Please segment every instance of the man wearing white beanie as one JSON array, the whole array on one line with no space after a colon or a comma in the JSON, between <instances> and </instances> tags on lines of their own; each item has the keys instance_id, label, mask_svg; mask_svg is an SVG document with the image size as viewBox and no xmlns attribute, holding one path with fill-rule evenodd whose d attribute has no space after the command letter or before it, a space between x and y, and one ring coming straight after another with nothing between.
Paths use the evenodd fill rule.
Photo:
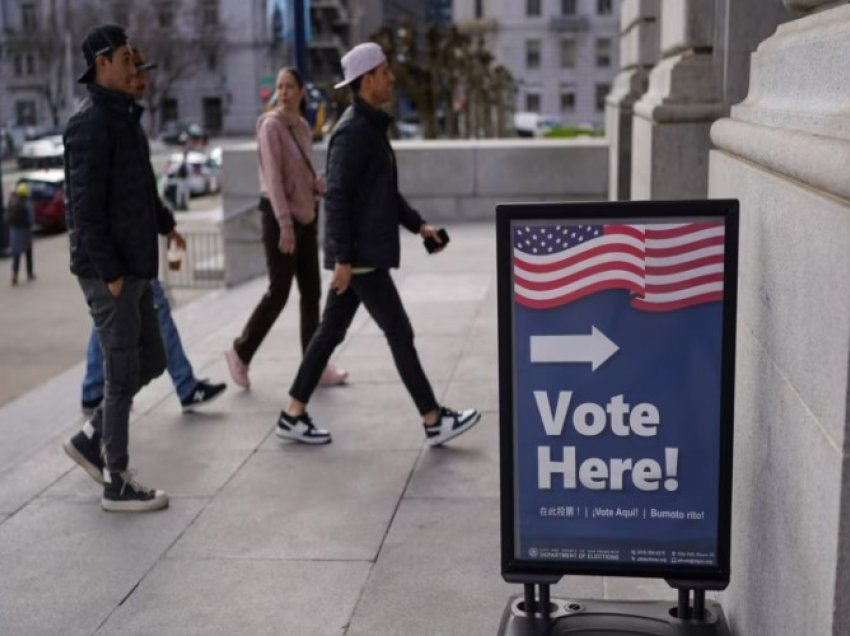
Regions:
<instances>
[{"instance_id":1,"label":"man wearing white beanie","mask_svg":"<svg viewBox=\"0 0 850 636\"><path fill-rule=\"evenodd\" d=\"M369 41L355 47L341 59L344 78L336 87L351 86L354 101L341 117L329 141L327 163L327 188L325 196L325 266L334 272L321 322L308 347L290 391L290 401L279 417L276 428L277 436L305 443L318 444L331 442L330 433L315 426L306 411L306 406L333 351L343 340L361 302L387 338L398 371L422 418L425 436L431 446L437 446L468 430L480 420L480 414L474 409L454 411L440 405L422 368L415 348L413 331L389 270L398 267L400 259L399 225L444 247L436 228L426 223L398 191L396 159L386 134L392 119L382 108L390 102L395 79L381 47Z\"/></svg>"}]
</instances>

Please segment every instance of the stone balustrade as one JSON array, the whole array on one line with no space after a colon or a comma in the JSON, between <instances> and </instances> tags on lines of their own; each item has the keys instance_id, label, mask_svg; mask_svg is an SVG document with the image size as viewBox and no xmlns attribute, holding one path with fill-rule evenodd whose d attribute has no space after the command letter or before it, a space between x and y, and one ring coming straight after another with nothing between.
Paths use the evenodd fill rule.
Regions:
<instances>
[{"instance_id":1,"label":"stone balustrade","mask_svg":"<svg viewBox=\"0 0 850 636\"><path fill-rule=\"evenodd\" d=\"M608 145L605 139L581 138L573 140L542 139L460 140L423 141L411 140L393 142L399 168L400 190L428 222L441 225L470 220L493 221L497 203L525 201L606 200L608 184ZM256 209L259 193L255 142L225 149L223 159L223 182L225 277L229 286L265 272L264 256L259 246L260 224ZM318 144L313 149L314 164L320 173L325 169L326 144Z\"/></svg>"}]
</instances>

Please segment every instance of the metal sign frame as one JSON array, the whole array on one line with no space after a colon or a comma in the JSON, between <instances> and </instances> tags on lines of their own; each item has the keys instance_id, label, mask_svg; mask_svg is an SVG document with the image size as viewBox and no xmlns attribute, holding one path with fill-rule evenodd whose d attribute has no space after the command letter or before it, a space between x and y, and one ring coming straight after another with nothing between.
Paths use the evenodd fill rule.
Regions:
<instances>
[{"instance_id":1,"label":"metal sign frame","mask_svg":"<svg viewBox=\"0 0 850 636\"><path fill-rule=\"evenodd\" d=\"M696 201L673 201L504 204L497 206L497 243L500 418L501 520L501 562L503 578L510 582L554 582L562 575L604 575L661 578L700 583L712 589L723 589L729 582L733 439L738 241L738 202L734 200L700 200ZM722 351L720 364L719 481L717 488L716 564L711 566L660 564L634 564L533 559L517 557L516 515L515 382L514 337L514 292L512 227L519 221L526 223L560 221L567 223L590 219L599 224L615 223L670 222L708 217L722 221L725 227L724 244L724 272L722 310Z\"/></svg>"}]
</instances>

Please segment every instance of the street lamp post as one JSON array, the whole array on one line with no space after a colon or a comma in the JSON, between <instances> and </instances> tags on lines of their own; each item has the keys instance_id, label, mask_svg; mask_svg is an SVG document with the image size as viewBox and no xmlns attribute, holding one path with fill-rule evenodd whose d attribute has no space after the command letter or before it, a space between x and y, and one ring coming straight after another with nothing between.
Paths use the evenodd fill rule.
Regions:
<instances>
[{"instance_id":1,"label":"street lamp post","mask_svg":"<svg viewBox=\"0 0 850 636\"><path fill-rule=\"evenodd\" d=\"M309 69L307 63L307 31L309 16L309 0L294 0L295 36L295 60L296 66L302 75L304 81L309 80Z\"/></svg>"}]
</instances>

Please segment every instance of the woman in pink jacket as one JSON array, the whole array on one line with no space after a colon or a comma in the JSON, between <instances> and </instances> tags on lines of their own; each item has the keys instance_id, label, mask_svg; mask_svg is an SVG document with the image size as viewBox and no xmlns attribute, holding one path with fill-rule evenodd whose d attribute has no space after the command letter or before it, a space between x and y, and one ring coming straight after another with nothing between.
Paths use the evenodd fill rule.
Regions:
<instances>
[{"instance_id":1,"label":"woman in pink jacket","mask_svg":"<svg viewBox=\"0 0 850 636\"><path fill-rule=\"evenodd\" d=\"M237 385L249 388L249 366L254 355L287 302L293 278L297 279L300 295L300 330L302 353L307 347L319 321L320 283L317 228L317 199L324 191L324 180L315 173L310 157L312 138L310 129L303 117L306 90L297 69L286 67L277 76L277 107L259 117L257 124L258 155L261 196L259 207L262 215L262 239L266 257L269 280L269 287L252 313L241 334L225 354L231 376ZM328 363L320 382L326 385L343 384L348 374Z\"/></svg>"}]
</instances>

